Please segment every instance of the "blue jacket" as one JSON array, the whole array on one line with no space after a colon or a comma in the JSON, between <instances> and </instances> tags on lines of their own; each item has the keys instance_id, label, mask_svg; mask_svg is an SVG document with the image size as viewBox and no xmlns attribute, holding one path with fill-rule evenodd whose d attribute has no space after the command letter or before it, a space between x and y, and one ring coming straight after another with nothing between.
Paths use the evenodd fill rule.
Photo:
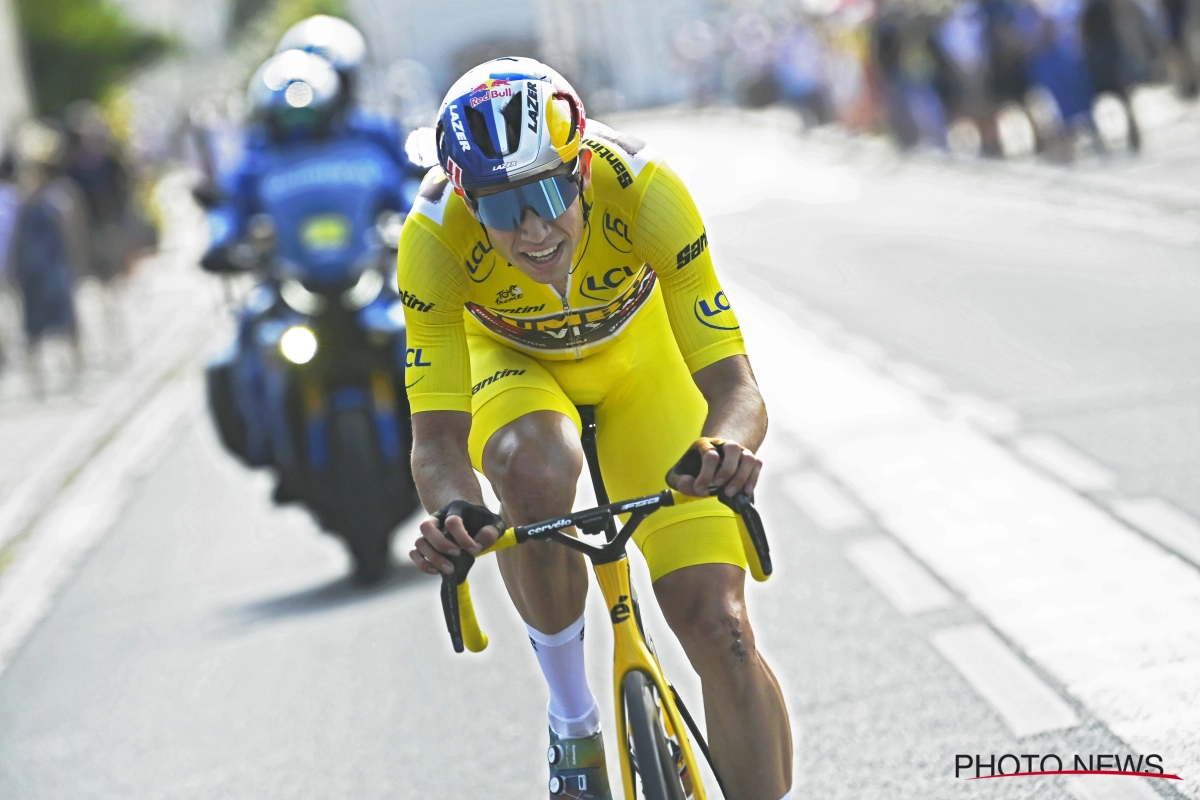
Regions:
<instances>
[{"instance_id":1,"label":"blue jacket","mask_svg":"<svg viewBox=\"0 0 1200 800\"><path fill-rule=\"evenodd\" d=\"M398 128L393 121L356 109L337 122L329 135L320 139L305 138L283 143L272 142L261 130L250 130L242 163L223 183L224 202L209 213L211 239L210 252L230 245L245 235L248 221L256 214L267 213L274 219L278 241L277 256L298 268L307 280L335 282L369 247L369 231L381 210L408 212L424 171L411 163L405 155Z\"/></svg>"}]
</instances>

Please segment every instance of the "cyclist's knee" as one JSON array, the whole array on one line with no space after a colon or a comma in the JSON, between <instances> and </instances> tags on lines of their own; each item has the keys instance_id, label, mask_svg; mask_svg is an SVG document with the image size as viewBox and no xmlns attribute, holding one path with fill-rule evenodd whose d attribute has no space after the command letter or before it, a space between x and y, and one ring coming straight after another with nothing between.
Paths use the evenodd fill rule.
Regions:
<instances>
[{"instance_id":1,"label":"cyclist's knee","mask_svg":"<svg viewBox=\"0 0 1200 800\"><path fill-rule=\"evenodd\" d=\"M557 412L540 411L527 414L501 428L489 439L483 454L484 472L497 491L508 512L517 518L511 521L533 521L541 516L562 513L573 502L576 485L582 468L583 456L574 424L569 418Z\"/></svg>"},{"instance_id":2,"label":"cyclist's knee","mask_svg":"<svg viewBox=\"0 0 1200 800\"><path fill-rule=\"evenodd\" d=\"M729 565L712 564L686 568L660 578L655 587L663 613L701 678L734 681L757 662L755 639L747 614L742 591L742 570Z\"/></svg>"}]
</instances>

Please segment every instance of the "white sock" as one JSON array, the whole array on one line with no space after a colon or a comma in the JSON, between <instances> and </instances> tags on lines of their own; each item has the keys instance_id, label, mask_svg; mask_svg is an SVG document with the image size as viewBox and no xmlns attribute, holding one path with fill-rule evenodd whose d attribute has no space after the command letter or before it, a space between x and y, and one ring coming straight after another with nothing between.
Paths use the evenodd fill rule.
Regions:
<instances>
[{"instance_id":1,"label":"white sock","mask_svg":"<svg viewBox=\"0 0 1200 800\"><path fill-rule=\"evenodd\" d=\"M526 627L538 661L550 691L548 714L551 727L557 735L567 738L579 738L592 735L599 731L599 710L586 678L583 647L584 619L583 615L562 631L555 634L545 634L528 625Z\"/></svg>"}]
</instances>

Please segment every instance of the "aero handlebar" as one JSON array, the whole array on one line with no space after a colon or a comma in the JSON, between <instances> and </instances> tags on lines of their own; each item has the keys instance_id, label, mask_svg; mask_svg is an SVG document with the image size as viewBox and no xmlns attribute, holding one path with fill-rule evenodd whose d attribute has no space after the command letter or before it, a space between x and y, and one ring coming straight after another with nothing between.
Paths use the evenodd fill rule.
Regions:
<instances>
[{"instance_id":1,"label":"aero handlebar","mask_svg":"<svg viewBox=\"0 0 1200 800\"><path fill-rule=\"evenodd\" d=\"M479 555L487 554L532 540L552 540L583 553L599 563L623 557L627 542L638 525L645 517L661 508L702 499L666 489L660 493L604 505L543 521L515 527L502 527L500 538ZM441 598L446 624L455 652L480 652L487 647L488 639L478 624L466 576L477 558L466 551L450 559L456 568L452 574L443 575ZM730 498L717 490L715 495L736 513L744 548L753 577L764 582L772 574L772 565L764 529L751 497L743 494ZM601 546L587 543L565 533L563 529L576 527L586 534L604 533L614 518L622 514L630 514L630 519L613 540Z\"/></svg>"}]
</instances>

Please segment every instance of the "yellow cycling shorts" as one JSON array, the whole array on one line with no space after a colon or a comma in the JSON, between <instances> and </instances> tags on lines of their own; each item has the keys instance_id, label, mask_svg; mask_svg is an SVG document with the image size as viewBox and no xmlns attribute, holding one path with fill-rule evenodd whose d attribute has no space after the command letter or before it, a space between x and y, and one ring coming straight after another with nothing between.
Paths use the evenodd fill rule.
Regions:
<instances>
[{"instance_id":1,"label":"yellow cycling shorts","mask_svg":"<svg viewBox=\"0 0 1200 800\"><path fill-rule=\"evenodd\" d=\"M473 390L469 450L474 467L481 472L484 447L497 430L529 412L549 409L566 415L582 428L575 405L595 405L597 445L602 474L609 496L614 500L652 494L667 488L663 476L701 433L708 405L692 379L672 334L661 295L657 290L625 330L608 348L577 361L541 361L484 334L468 334ZM733 512L712 498L656 511L641 524L633 537L648 563L653 580L685 566L722 562L746 568L746 559Z\"/></svg>"}]
</instances>

